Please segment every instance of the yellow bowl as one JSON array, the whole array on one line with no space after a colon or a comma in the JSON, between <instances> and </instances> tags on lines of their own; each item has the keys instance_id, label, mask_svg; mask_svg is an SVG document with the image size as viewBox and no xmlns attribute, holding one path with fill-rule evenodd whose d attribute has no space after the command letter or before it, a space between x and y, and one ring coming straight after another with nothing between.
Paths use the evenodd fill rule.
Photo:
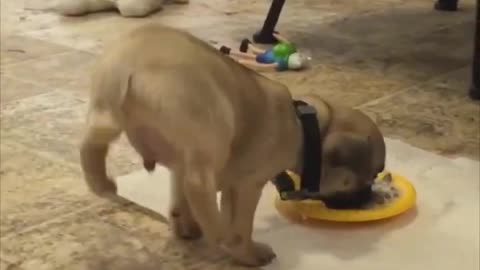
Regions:
<instances>
[{"instance_id":1,"label":"yellow bowl","mask_svg":"<svg viewBox=\"0 0 480 270\"><path fill-rule=\"evenodd\" d=\"M321 201L315 200L291 201L282 200L277 196L275 203L277 210L281 213L293 213L305 219L322 220L340 222L359 222L374 221L389 218L404 213L415 205L416 201L416 191L412 184L405 178L397 174L392 174L392 185L399 190L400 197L382 206L371 209L335 209L327 208ZM288 172L294 181L297 188L299 184L299 177L291 172ZM383 180L383 177L378 178Z\"/></svg>"}]
</instances>

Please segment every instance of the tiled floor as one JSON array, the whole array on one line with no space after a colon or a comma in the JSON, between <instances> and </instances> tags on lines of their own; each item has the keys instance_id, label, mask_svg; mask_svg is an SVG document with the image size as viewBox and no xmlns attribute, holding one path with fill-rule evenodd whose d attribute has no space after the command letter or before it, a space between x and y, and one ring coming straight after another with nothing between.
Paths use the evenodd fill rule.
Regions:
<instances>
[{"instance_id":1,"label":"tiled floor","mask_svg":"<svg viewBox=\"0 0 480 270\"><path fill-rule=\"evenodd\" d=\"M91 63L102 48L103 41L145 21L157 21L188 30L209 41L236 45L243 37L248 37L261 25L269 1L249 0L192 0L189 6L170 6L152 17L143 19L124 19L113 13L99 14L86 17L64 18L38 10L43 0L12 1L1 0L1 235L0 270L85 269L145 270L162 269L236 269L227 262L204 252L196 243L180 243L171 241L167 227L163 219L132 205L122 208L98 200L86 192L79 170L77 147L84 111ZM312 92L361 109L374 118L387 136L400 139L415 146L444 155L480 159L480 105L467 98L473 34L474 0L461 1L461 10L455 13L433 12L431 1L423 0L344 0L338 1L314 0L298 0L287 3L278 29L313 56L312 69L298 73L277 73L267 75L288 85L295 95ZM119 176L139 168L139 160L123 139L111 153L111 171Z\"/></svg>"}]
</instances>

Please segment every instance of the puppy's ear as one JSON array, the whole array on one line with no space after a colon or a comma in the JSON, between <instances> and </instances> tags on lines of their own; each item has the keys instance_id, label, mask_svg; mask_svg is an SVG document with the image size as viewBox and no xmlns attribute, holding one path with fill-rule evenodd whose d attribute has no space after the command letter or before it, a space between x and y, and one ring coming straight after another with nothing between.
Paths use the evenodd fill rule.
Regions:
<instances>
[{"instance_id":1,"label":"puppy's ear","mask_svg":"<svg viewBox=\"0 0 480 270\"><path fill-rule=\"evenodd\" d=\"M370 138L368 137L358 135L353 133L341 132L329 134L324 143L327 160L332 167L349 167L354 169L364 165L368 160L371 155Z\"/></svg>"}]
</instances>

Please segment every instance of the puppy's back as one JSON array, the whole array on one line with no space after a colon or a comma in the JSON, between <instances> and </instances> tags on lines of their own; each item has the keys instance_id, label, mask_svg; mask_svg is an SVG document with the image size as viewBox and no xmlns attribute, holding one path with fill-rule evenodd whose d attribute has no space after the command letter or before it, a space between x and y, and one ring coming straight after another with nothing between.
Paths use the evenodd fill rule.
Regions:
<instances>
[{"instance_id":1,"label":"puppy's back","mask_svg":"<svg viewBox=\"0 0 480 270\"><path fill-rule=\"evenodd\" d=\"M181 64L183 68L194 65L200 67L204 62L209 61L210 68L212 65L212 54L219 54L214 48L187 32L159 24L153 23L149 23L136 28L123 35L117 40L107 46L103 59L110 62L115 62L118 64L127 65L136 70L144 68L151 68L159 65L168 68L178 68ZM217 62L220 64L224 61Z\"/></svg>"},{"instance_id":2,"label":"puppy's back","mask_svg":"<svg viewBox=\"0 0 480 270\"><path fill-rule=\"evenodd\" d=\"M127 88L131 88L132 78L137 79L147 74L156 74L146 81L151 84L163 77L171 81L175 80L179 82L183 80L200 83L212 76L205 76L205 73L218 73L225 69L225 57L214 57L218 52L207 44L186 32L158 24L150 23L136 28L122 35L116 40L106 45L104 53L99 57L92 74L91 101L96 102L109 102L111 107L116 106L123 100ZM133 91L140 91L143 89L134 87Z\"/></svg>"}]
</instances>

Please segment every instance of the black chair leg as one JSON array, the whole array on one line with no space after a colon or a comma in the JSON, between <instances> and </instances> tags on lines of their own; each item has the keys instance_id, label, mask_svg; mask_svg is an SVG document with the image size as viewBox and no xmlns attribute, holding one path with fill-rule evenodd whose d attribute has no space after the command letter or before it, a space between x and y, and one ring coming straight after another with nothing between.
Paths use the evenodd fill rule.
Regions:
<instances>
[{"instance_id":1,"label":"black chair leg","mask_svg":"<svg viewBox=\"0 0 480 270\"><path fill-rule=\"evenodd\" d=\"M277 23L281 13L283 7L286 0L272 0L272 2L263 26L261 30L254 34L253 37L254 42L262 44L273 44L279 41L273 36L273 34Z\"/></svg>"},{"instance_id":2,"label":"black chair leg","mask_svg":"<svg viewBox=\"0 0 480 270\"><path fill-rule=\"evenodd\" d=\"M480 0L477 0L476 17L474 40L473 62L472 65L472 84L470 88L469 94L471 98L476 100L480 100L480 32Z\"/></svg>"},{"instance_id":3,"label":"black chair leg","mask_svg":"<svg viewBox=\"0 0 480 270\"><path fill-rule=\"evenodd\" d=\"M434 6L434 7L436 10L445 11L456 11L458 8L458 0L437 0L437 1Z\"/></svg>"}]
</instances>

